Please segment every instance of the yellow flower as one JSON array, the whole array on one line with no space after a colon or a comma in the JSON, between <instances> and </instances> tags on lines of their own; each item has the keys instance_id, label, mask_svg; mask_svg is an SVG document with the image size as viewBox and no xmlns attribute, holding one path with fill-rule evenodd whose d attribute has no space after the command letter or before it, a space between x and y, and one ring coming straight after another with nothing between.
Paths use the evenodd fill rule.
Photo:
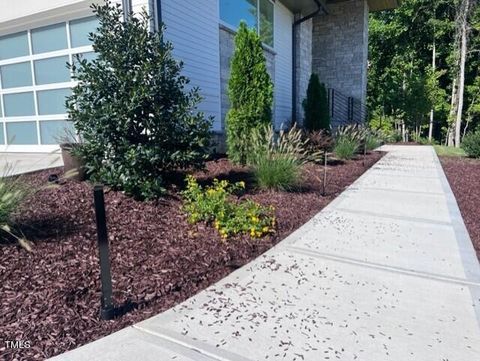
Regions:
<instances>
[{"instance_id":1,"label":"yellow flower","mask_svg":"<svg viewBox=\"0 0 480 361\"><path fill-rule=\"evenodd\" d=\"M263 227L262 231L265 233L269 232L269 228L265 226L266 227Z\"/></svg>"},{"instance_id":2,"label":"yellow flower","mask_svg":"<svg viewBox=\"0 0 480 361\"><path fill-rule=\"evenodd\" d=\"M241 181L238 183L241 188L245 188L245 182L243 181Z\"/></svg>"}]
</instances>

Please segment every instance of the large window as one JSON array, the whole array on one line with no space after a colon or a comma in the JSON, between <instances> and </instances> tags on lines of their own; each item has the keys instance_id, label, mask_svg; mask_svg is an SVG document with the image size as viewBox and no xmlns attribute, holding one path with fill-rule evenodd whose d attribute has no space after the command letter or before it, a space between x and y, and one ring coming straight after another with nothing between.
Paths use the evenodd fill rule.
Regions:
<instances>
[{"instance_id":1,"label":"large window","mask_svg":"<svg viewBox=\"0 0 480 361\"><path fill-rule=\"evenodd\" d=\"M274 6L271 0L220 0L220 17L223 22L235 28L243 21L250 27L257 29L263 43L271 47L274 45Z\"/></svg>"},{"instance_id":2,"label":"large window","mask_svg":"<svg viewBox=\"0 0 480 361\"><path fill-rule=\"evenodd\" d=\"M67 64L75 61L74 54L83 54L87 60L94 58L93 50L88 38L88 33L95 31L98 23L95 17L82 18L16 33L0 36L0 145L48 145L55 144L66 128L72 128L67 119L65 107L65 99L71 92L71 87L75 84L72 80Z\"/></svg>"}]
</instances>

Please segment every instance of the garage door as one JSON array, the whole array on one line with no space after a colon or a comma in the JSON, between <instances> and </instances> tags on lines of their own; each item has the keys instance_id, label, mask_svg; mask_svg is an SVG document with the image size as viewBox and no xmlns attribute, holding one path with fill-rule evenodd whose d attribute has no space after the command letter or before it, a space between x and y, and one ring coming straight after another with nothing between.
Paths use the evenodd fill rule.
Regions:
<instances>
[{"instance_id":1,"label":"garage door","mask_svg":"<svg viewBox=\"0 0 480 361\"><path fill-rule=\"evenodd\" d=\"M0 36L0 151L46 151L54 147L67 129L71 129L71 125L67 120L65 105L65 97L71 93L71 88L74 83L66 63L70 63L75 59L74 54L80 54L87 59L93 57L93 50L87 35L97 27L97 20L93 16L49 25L42 27Z\"/></svg>"}]
</instances>

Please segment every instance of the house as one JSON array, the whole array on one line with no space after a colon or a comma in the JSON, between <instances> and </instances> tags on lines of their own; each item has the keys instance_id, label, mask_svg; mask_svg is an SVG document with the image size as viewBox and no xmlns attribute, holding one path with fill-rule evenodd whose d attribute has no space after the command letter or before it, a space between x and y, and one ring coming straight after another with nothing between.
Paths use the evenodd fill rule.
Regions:
<instances>
[{"instance_id":1,"label":"house","mask_svg":"<svg viewBox=\"0 0 480 361\"><path fill-rule=\"evenodd\" d=\"M227 94L230 58L233 52L235 30L242 19L258 31L263 41L269 72L275 84L274 105L274 121L276 126L302 120L302 101L305 95L309 77L312 71L318 73L321 79L330 89L331 110L334 119L353 118L365 102L367 71L368 12L397 7L399 0L145 0L118 0L124 8L131 8L135 13L144 6L153 17L152 28L162 21L167 25L166 37L175 46L174 55L185 62L184 71L194 85L200 87L203 99L199 109L215 117L213 132L222 135L225 125L225 118L229 105ZM87 34L95 29L97 23L89 7L92 0L0 0L0 151L19 152L47 152L56 149L59 135L67 127L64 100L73 84L65 62L71 62L74 54L83 54L87 57L94 56Z\"/></svg>"}]
</instances>

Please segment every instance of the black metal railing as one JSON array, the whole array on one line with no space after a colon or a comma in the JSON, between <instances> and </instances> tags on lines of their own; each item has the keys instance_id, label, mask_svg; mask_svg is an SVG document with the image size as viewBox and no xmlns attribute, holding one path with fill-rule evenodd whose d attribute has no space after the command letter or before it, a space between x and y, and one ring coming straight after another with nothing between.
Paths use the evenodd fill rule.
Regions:
<instances>
[{"instance_id":1,"label":"black metal railing","mask_svg":"<svg viewBox=\"0 0 480 361\"><path fill-rule=\"evenodd\" d=\"M347 96L339 91L329 87L328 92L328 99L331 122L332 127L351 124L359 124L364 123L367 117L367 107L358 99Z\"/></svg>"}]
</instances>

